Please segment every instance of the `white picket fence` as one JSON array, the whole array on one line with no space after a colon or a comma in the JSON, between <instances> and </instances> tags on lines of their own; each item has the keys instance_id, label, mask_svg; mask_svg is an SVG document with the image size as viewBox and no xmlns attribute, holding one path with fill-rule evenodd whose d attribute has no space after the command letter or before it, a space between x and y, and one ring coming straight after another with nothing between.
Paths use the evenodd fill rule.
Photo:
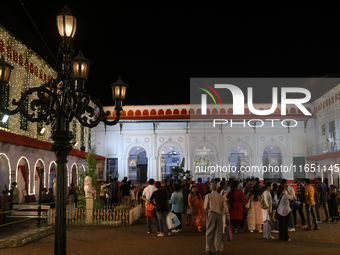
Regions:
<instances>
[{"instance_id":1,"label":"white picket fence","mask_svg":"<svg viewBox=\"0 0 340 255\"><path fill-rule=\"evenodd\" d=\"M142 208L141 204L133 208L129 209L91 209L93 210L73 208L68 207L66 210L66 225L92 225L101 226L105 225L116 226L123 226L130 225L141 217L142 213ZM55 225L55 208L53 208L48 211L48 225Z\"/></svg>"}]
</instances>

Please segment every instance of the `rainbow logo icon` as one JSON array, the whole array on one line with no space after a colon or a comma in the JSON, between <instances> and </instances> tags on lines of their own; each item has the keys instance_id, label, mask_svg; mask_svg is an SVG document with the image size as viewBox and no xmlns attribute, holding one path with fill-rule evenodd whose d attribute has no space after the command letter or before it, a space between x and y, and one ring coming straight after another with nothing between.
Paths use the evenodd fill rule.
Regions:
<instances>
[{"instance_id":1,"label":"rainbow logo icon","mask_svg":"<svg viewBox=\"0 0 340 255\"><path fill-rule=\"evenodd\" d=\"M206 87L212 91L218 99L221 105L222 105L222 103L221 99L219 95L214 88L207 84L199 82L196 82ZM199 87L197 88L205 92L211 97L215 104L216 106L217 104L217 103L213 94L208 90L205 88Z\"/></svg>"}]
</instances>

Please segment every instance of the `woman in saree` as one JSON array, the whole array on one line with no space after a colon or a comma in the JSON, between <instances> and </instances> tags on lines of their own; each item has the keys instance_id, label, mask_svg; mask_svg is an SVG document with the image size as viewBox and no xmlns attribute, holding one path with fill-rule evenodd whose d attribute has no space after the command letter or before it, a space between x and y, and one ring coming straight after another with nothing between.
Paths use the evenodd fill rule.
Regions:
<instances>
[{"instance_id":1,"label":"woman in saree","mask_svg":"<svg viewBox=\"0 0 340 255\"><path fill-rule=\"evenodd\" d=\"M206 222L206 214L204 209L203 200L201 196L197 191L196 186L192 185L191 192L188 197L188 203L190 207L191 213L191 227L194 232L196 225L198 230L200 233L202 230L202 226L204 226Z\"/></svg>"},{"instance_id":2,"label":"woman in saree","mask_svg":"<svg viewBox=\"0 0 340 255\"><path fill-rule=\"evenodd\" d=\"M248 230L252 233L256 230L260 233L262 233L263 218L262 213L262 208L260 208L260 203L262 194L260 189L258 185L255 185L252 191L249 195L250 203L250 207L248 210Z\"/></svg>"}]
</instances>

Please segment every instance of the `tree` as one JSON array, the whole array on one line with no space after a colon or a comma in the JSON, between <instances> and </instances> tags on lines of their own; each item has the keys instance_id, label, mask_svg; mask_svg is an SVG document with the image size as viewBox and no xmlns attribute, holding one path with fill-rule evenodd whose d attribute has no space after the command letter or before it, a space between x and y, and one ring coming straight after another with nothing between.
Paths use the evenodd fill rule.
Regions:
<instances>
[{"instance_id":1,"label":"tree","mask_svg":"<svg viewBox=\"0 0 340 255\"><path fill-rule=\"evenodd\" d=\"M180 178L182 182L184 178L188 179L192 179L191 172L190 170L186 170L185 172L184 168L185 162L185 158L183 158L180 166L179 172L181 175L181 177Z\"/></svg>"},{"instance_id":2,"label":"tree","mask_svg":"<svg viewBox=\"0 0 340 255\"><path fill-rule=\"evenodd\" d=\"M87 162L85 171L81 174L79 174L79 185L77 185L78 195L78 208L85 208L86 206L86 202L84 190L84 184L85 178L86 176L90 176L92 180L92 186L95 188L97 196L93 203L93 208L95 209L99 209L103 208L104 203L103 202L100 198L100 184L101 183L97 182L98 176L96 173L96 167L97 163L96 156L96 150L95 146L91 147L90 147L88 152L86 155L86 162Z\"/></svg>"}]
</instances>

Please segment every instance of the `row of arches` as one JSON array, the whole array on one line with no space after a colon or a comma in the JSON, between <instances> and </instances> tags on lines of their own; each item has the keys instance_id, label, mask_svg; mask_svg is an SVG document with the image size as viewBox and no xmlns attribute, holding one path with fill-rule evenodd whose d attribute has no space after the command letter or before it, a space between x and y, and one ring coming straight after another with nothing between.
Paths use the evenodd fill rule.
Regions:
<instances>
[{"instance_id":1,"label":"row of arches","mask_svg":"<svg viewBox=\"0 0 340 255\"><path fill-rule=\"evenodd\" d=\"M42 159L38 159L33 165L30 164L28 159L24 156L20 157L20 159L16 162L11 162L8 156L4 153L0 153L0 186L2 190L6 187L9 188L12 182L17 182L17 186L20 192L20 201L21 201L23 194L31 195L35 195L37 200L38 199L40 180L40 168L44 168L43 182L43 186L48 189L53 187L53 180L56 178L57 166L56 162L53 161L49 163L44 162ZM79 179L79 174L85 170L84 165L78 166L74 163L71 168L67 167L68 187L72 183L76 185ZM26 190L23 193L22 190Z\"/></svg>"},{"instance_id":2,"label":"row of arches","mask_svg":"<svg viewBox=\"0 0 340 255\"><path fill-rule=\"evenodd\" d=\"M228 110L222 108L218 111L219 110L215 108L210 111L210 109L207 109L207 114L233 114L233 108L228 108ZM299 109L296 109L293 107L289 109L291 110L286 109L286 113L288 114L292 114L301 113L303 112ZM200 108L195 111L194 109L190 109L189 114L201 114L201 110ZM277 107L274 113L275 114L280 114L281 112L282 111L278 108ZM244 111L245 114L250 114L250 112L248 108L245 108ZM260 108L257 110L265 110L264 108ZM311 112L311 109L309 108L306 109L310 112ZM269 110L270 108L266 109Z\"/></svg>"},{"instance_id":3,"label":"row of arches","mask_svg":"<svg viewBox=\"0 0 340 255\"><path fill-rule=\"evenodd\" d=\"M199 177L205 180L208 178L216 178L216 172L213 167L220 163L217 161L216 148L214 148L209 144L203 144L194 150L192 155L193 161L189 167L196 180ZM146 149L139 145L131 148L128 158L128 174L129 178L133 183L137 183L139 181L145 182L148 178L147 173L148 157ZM249 174L240 171L241 167L246 167L251 165L251 151L245 145L241 144L235 144L226 152L227 156L228 164L231 170L228 175L237 178L246 178ZM162 149L162 154L160 158L160 176L161 180L172 178L179 176L180 166L182 162L183 156L180 149L175 146L170 145ZM266 166L270 165L274 167L282 165L282 150L277 146L271 145L265 147L262 154L262 165ZM265 173L262 177L277 182L282 178L282 174L280 170L278 173L269 172Z\"/></svg>"},{"instance_id":4,"label":"row of arches","mask_svg":"<svg viewBox=\"0 0 340 255\"><path fill-rule=\"evenodd\" d=\"M244 179L245 178L254 175L254 172L250 171L250 172L241 171L241 169L246 169L252 165L251 158L251 151L242 144L234 144L226 154L228 162L228 176L231 177ZM204 181L208 178L215 178L215 174L217 169L214 167L218 164L214 150L208 145L196 149L194 163L195 172L196 178L201 177ZM263 166L270 166L274 167L282 165L282 153L280 148L274 145L270 145L265 147L262 154L261 162ZM282 177L282 172L267 172L263 174L263 178L270 179L271 181L278 182Z\"/></svg>"},{"instance_id":5,"label":"row of arches","mask_svg":"<svg viewBox=\"0 0 340 255\"><path fill-rule=\"evenodd\" d=\"M142 110L131 110L125 111L124 109L121 113L121 116L127 116L131 117L136 116L153 116L174 115L186 115L190 114L191 115L195 114L199 115L201 114L201 110L200 108L195 110L195 109L190 108L192 109L173 109L175 110L167 109L165 110L161 109L157 110L153 109L149 110L148 109ZM231 108L227 108L229 109L222 108L218 110L217 108L213 108L212 110L208 109L207 110L207 114L233 114L233 109ZM289 114L293 114L302 113L300 109L297 109L293 107L288 110L287 108L285 113ZM281 114L281 109L277 108L274 113L275 114ZM245 114L250 114L250 112L248 108L244 108ZM115 116L115 111L111 111L111 115ZM307 108L308 112L312 112L310 108ZM264 110L264 108L260 108L259 110Z\"/></svg>"}]
</instances>

